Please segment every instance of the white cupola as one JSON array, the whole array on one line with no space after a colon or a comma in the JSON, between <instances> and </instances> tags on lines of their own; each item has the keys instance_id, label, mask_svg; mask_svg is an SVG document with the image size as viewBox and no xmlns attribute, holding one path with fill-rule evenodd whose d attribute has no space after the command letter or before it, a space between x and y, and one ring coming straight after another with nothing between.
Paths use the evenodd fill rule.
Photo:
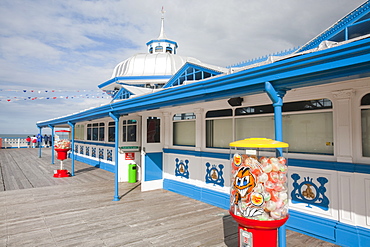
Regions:
<instances>
[{"instance_id":1,"label":"white cupola","mask_svg":"<svg viewBox=\"0 0 370 247\"><path fill-rule=\"evenodd\" d=\"M165 12L162 7L161 27L160 33L157 39L154 39L146 43L146 44L148 48L148 52L151 54L165 53L176 54L178 46L176 42L168 39L164 31L164 14Z\"/></svg>"}]
</instances>

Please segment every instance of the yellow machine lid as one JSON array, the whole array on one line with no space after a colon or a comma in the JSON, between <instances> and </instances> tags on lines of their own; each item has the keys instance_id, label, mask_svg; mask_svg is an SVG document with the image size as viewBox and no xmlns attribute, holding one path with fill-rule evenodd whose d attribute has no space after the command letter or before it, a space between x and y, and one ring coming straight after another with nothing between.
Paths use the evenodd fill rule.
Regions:
<instances>
[{"instance_id":1,"label":"yellow machine lid","mask_svg":"<svg viewBox=\"0 0 370 247\"><path fill-rule=\"evenodd\" d=\"M289 144L287 143L274 140L266 138L247 138L247 139L236 141L229 144L232 147L239 147L258 148L284 148L289 147Z\"/></svg>"}]
</instances>

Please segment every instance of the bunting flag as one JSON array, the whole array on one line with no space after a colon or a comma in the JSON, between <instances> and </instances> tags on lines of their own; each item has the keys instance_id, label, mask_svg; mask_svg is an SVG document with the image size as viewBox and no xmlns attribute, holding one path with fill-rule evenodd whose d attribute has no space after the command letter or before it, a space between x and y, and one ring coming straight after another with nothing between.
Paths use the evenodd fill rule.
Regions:
<instances>
[{"instance_id":1,"label":"bunting flag","mask_svg":"<svg viewBox=\"0 0 370 247\"><path fill-rule=\"evenodd\" d=\"M10 102L22 100L45 100L68 99L76 99L80 98L99 99L110 99L111 97L107 95L108 94L99 90L27 90L5 89L0 89L0 102Z\"/></svg>"},{"instance_id":2,"label":"bunting flag","mask_svg":"<svg viewBox=\"0 0 370 247\"><path fill-rule=\"evenodd\" d=\"M40 93L57 92L101 92L101 90L31 90L9 89L0 89L0 92L24 92Z\"/></svg>"}]
</instances>

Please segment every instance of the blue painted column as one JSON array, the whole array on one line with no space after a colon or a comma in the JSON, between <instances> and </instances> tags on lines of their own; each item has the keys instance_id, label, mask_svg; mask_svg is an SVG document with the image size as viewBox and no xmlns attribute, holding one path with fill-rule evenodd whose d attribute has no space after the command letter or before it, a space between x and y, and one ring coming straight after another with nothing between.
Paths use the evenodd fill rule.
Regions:
<instances>
[{"instance_id":1,"label":"blue painted column","mask_svg":"<svg viewBox=\"0 0 370 247\"><path fill-rule=\"evenodd\" d=\"M38 157L41 158L42 154L42 128L41 127L37 127L39 128L39 133L41 137L41 143L39 144ZM38 140L37 141L38 143Z\"/></svg>"},{"instance_id":2,"label":"blue painted column","mask_svg":"<svg viewBox=\"0 0 370 247\"><path fill-rule=\"evenodd\" d=\"M75 165L75 154L74 150L75 148L74 144L75 134L75 123L69 122L68 123L68 124L71 128L72 129L71 136L72 139L71 146L72 159L71 166L71 176L72 176L76 175L74 174L75 168L74 169Z\"/></svg>"},{"instance_id":3,"label":"blue painted column","mask_svg":"<svg viewBox=\"0 0 370 247\"><path fill-rule=\"evenodd\" d=\"M113 201L118 201L120 200L119 196L118 185L118 155L119 137L119 115L111 112L109 112L109 116L115 121L115 191Z\"/></svg>"},{"instance_id":4,"label":"blue painted column","mask_svg":"<svg viewBox=\"0 0 370 247\"><path fill-rule=\"evenodd\" d=\"M273 103L274 111L274 118L275 136L275 140L279 141L283 141L283 125L282 114L283 98L286 92L285 90L277 91L275 89L270 82L265 82L265 89L269 97ZM284 225L278 229L278 241L279 247L286 247L286 226ZM281 148L277 149L277 156L282 156L282 149Z\"/></svg>"},{"instance_id":5,"label":"blue painted column","mask_svg":"<svg viewBox=\"0 0 370 247\"><path fill-rule=\"evenodd\" d=\"M52 136L51 139L52 137L51 144L52 144L51 147L51 151L52 151L51 155L52 161L51 159L51 164L55 164L55 159L54 144L54 126L50 125L48 125L51 129Z\"/></svg>"}]
</instances>

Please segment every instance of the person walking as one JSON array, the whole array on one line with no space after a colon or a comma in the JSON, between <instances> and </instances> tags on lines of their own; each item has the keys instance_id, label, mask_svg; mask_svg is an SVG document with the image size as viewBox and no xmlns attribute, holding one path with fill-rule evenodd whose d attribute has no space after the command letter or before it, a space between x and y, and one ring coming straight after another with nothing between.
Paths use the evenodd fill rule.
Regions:
<instances>
[{"instance_id":1,"label":"person walking","mask_svg":"<svg viewBox=\"0 0 370 247\"><path fill-rule=\"evenodd\" d=\"M27 143L27 147L30 148L31 144L31 137L29 136L27 136L26 141Z\"/></svg>"},{"instance_id":2,"label":"person walking","mask_svg":"<svg viewBox=\"0 0 370 247\"><path fill-rule=\"evenodd\" d=\"M49 143L49 146L52 147L52 143L53 139L52 141L52 135L49 135L48 139Z\"/></svg>"},{"instance_id":3,"label":"person walking","mask_svg":"<svg viewBox=\"0 0 370 247\"><path fill-rule=\"evenodd\" d=\"M43 138L44 139L45 147L48 148L49 147L48 144L48 136L45 134Z\"/></svg>"},{"instance_id":4,"label":"person walking","mask_svg":"<svg viewBox=\"0 0 370 247\"><path fill-rule=\"evenodd\" d=\"M35 147L39 148L40 146L41 144L42 146L42 137L40 133L38 133L36 137L37 139L37 146Z\"/></svg>"}]
</instances>

